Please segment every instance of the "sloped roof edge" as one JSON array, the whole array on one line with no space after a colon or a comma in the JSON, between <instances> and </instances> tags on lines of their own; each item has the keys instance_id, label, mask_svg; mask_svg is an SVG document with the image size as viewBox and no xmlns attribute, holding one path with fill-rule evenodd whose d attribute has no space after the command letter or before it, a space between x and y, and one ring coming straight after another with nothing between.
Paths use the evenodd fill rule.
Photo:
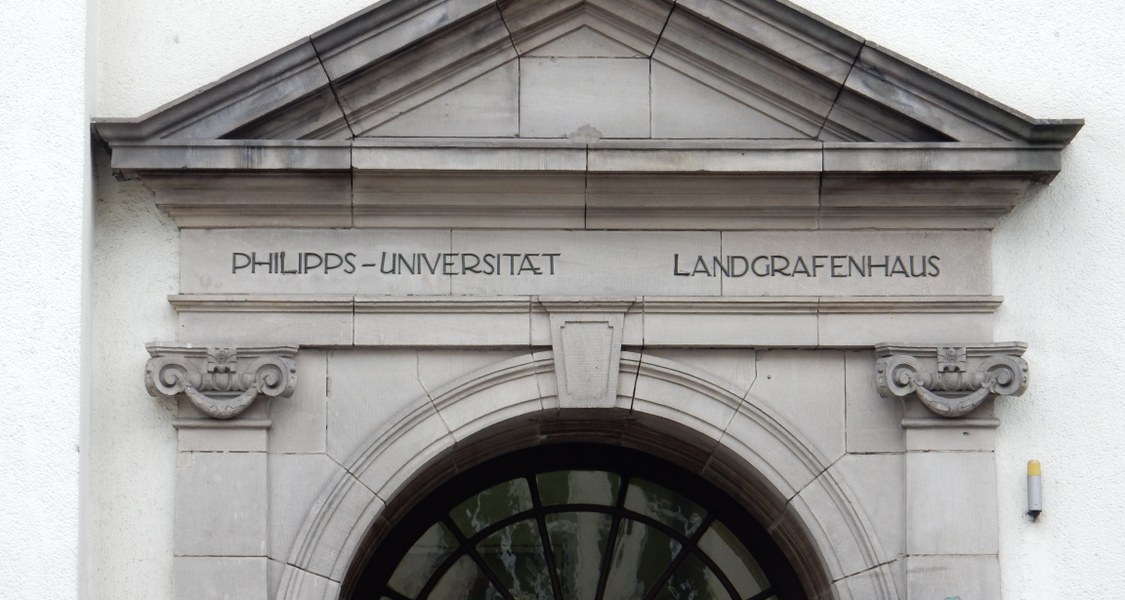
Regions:
<instances>
[{"instance_id":1,"label":"sloped roof edge","mask_svg":"<svg viewBox=\"0 0 1125 600\"><path fill-rule=\"evenodd\" d=\"M278 51L230 75L136 119L98 119L94 125L97 135L111 145L166 140L216 140L261 117L322 95L325 104L339 103L332 93L334 85L371 63L404 51L417 42L436 35L484 11L501 10L520 0L386 0L337 24ZM853 63L845 78L838 83L841 97L847 92L938 130L959 142L1002 141L1061 147L1070 142L1084 123L1079 119L1035 119L825 21L793 5L776 0L681 0L669 10L690 11L695 17L784 57L786 48L770 34L789 36L784 43L794 40L820 48ZM829 75L798 52L785 58L823 78ZM560 5L603 0L556 0ZM337 105L342 121L347 121L345 108Z\"/></svg>"}]
</instances>

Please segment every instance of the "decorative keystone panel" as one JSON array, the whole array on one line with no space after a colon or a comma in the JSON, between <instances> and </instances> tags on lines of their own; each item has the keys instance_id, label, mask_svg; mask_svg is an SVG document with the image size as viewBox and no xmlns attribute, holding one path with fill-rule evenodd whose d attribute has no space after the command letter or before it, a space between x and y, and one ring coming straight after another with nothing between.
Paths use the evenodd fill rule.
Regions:
<instances>
[{"instance_id":1,"label":"decorative keystone panel","mask_svg":"<svg viewBox=\"0 0 1125 600\"><path fill-rule=\"evenodd\" d=\"M542 305L550 314L552 347L554 356L560 406L567 408L597 408L613 406L616 400L625 312L634 304L635 300L620 301L589 299L585 301L542 301Z\"/></svg>"},{"instance_id":2,"label":"decorative keystone panel","mask_svg":"<svg viewBox=\"0 0 1125 600\"><path fill-rule=\"evenodd\" d=\"M929 410L940 416L954 418L968 414L991 396L1020 396L1028 387L1028 365L1021 357L1026 349L1026 344L1014 342L999 344L983 344L971 346L911 346L891 344L876 344L876 384L881 395L888 398L916 396Z\"/></svg>"},{"instance_id":3,"label":"decorative keystone panel","mask_svg":"<svg viewBox=\"0 0 1125 600\"><path fill-rule=\"evenodd\" d=\"M297 346L280 346L256 348L220 348L148 344L146 347L152 357L146 364L145 381L149 393L154 396L185 397L201 411L213 418L223 420L234 418L246 410L259 396L272 397L288 397L293 394L297 381L295 358L298 350Z\"/></svg>"}]
</instances>

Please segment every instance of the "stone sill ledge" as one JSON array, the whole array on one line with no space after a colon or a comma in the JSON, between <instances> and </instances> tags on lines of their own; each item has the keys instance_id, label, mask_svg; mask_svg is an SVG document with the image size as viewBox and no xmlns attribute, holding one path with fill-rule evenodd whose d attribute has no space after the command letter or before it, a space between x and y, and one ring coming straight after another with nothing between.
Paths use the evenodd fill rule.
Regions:
<instances>
[{"instance_id":1,"label":"stone sill ledge","mask_svg":"<svg viewBox=\"0 0 1125 600\"><path fill-rule=\"evenodd\" d=\"M748 298L693 297L580 298L502 297L498 298L338 296L177 295L168 298L180 317L180 342L211 344L285 343L305 346L354 347L510 348L551 346L549 311L612 301L624 311L623 345L635 347L759 348L869 348L890 338L912 344L961 339L991 341L993 316L1003 299L993 296L887 297L782 297Z\"/></svg>"}]
</instances>

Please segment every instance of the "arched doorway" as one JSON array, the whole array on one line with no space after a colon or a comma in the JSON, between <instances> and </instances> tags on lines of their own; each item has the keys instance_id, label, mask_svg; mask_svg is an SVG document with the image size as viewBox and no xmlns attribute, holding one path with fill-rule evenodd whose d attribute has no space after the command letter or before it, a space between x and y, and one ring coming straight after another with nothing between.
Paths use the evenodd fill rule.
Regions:
<instances>
[{"instance_id":1,"label":"arched doorway","mask_svg":"<svg viewBox=\"0 0 1125 600\"><path fill-rule=\"evenodd\" d=\"M488 460L449 479L422 498L402 497L389 512L401 515L387 527L364 563L353 570L349 598L383 600L461 599L466 600L605 600L629 598L653 600L795 600L806 597L795 572L769 534L743 506L699 475L647 453L611 445L566 443L521 450Z\"/></svg>"}]
</instances>

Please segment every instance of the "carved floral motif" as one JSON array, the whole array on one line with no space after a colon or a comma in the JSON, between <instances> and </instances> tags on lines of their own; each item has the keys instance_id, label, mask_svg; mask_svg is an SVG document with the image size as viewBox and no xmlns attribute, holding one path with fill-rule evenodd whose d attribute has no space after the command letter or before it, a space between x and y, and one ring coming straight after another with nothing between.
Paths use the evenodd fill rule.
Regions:
<instances>
[{"instance_id":1,"label":"carved floral motif","mask_svg":"<svg viewBox=\"0 0 1125 600\"><path fill-rule=\"evenodd\" d=\"M290 397L296 386L296 347L286 346L263 348L202 348L187 346L167 346L149 345L148 349L152 357L146 364L146 386L151 396L184 396L202 412L215 419L230 419L242 413L259 397Z\"/></svg>"},{"instance_id":2,"label":"carved floral motif","mask_svg":"<svg viewBox=\"0 0 1125 600\"><path fill-rule=\"evenodd\" d=\"M960 417L974 410L989 397L1022 395L1028 384L1028 364L1021 357L1026 346L1018 344L992 344L973 346L932 346L928 347L881 344L876 347L876 384L883 397L917 397L931 412L946 417Z\"/></svg>"}]
</instances>

